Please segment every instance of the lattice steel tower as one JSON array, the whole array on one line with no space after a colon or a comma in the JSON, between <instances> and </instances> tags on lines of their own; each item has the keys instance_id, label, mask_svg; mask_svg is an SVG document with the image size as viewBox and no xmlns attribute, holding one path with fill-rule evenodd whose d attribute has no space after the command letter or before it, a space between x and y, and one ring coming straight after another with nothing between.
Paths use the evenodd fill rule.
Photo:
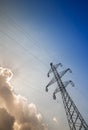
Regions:
<instances>
[{"instance_id":1,"label":"lattice steel tower","mask_svg":"<svg viewBox=\"0 0 88 130\"><path fill-rule=\"evenodd\" d=\"M51 68L48 73L47 75L49 78L49 74L52 72L54 75L54 76L51 81L50 81L46 87L46 91L48 91L48 87L52 84L56 82L57 82L57 86L58 85L53 94L53 99L56 99L56 92L57 94L60 90L61 94L62 97L63 101L63 102L67 117L68 122L70 129L71 130L88 130L88 126L84 119L83 118L81 114L74 103L66 89L67 85L70 84L73 86L74 86L74 84L71 80L67 81L65 81L63 82L61 78L63 77L61 76L65 76L64 75L68 70L71 74L71 72L70 68L69 68L58 73L57 68L59 67L57 66L62 66L62 65L61 63L54 65L52 64L54 63L50 63Z\"/></svg>"}]
</instances>

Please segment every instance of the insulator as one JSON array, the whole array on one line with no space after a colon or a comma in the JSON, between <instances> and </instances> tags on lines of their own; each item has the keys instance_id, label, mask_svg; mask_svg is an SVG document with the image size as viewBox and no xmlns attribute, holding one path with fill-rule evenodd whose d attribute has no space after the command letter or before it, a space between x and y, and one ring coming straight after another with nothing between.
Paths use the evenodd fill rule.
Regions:
<instances>
[{"instance_id":1,"label":"insulator","mask_svg":"<svg viewBox=\"0 0 88 130\"><path fill-rule=\"evenodd\" d=\"M72 72L70 68L67 69L60 72L59 73L60 77L63 77L65 74L66 73L69 71L71 74Z\"/></svg>"},{"instance_id":2,"label":"insulator","mask_svg":"<svg viewBox=\"0 0 88 130\"><path fill-rule=\"evenodd\" d=\"M63 84L66 88L70 83L73 87L74 85L73 81L69 80L70 81L64 81Z\"/></svg>"},{"instance_id":3,"label":"insulator","mask_svg":"<svg viewBox=\"0 0 88 130\"><path fill-rule=\"evenodd\" d=\"M45 90L47 91L45 92L48 92L48 88L47 85Z\"/></svg>"},{"instance_id":4,"label":"insulator","mask_svg":"<svg viewBox=\"0 0 88 130\"><path fill-rule=\"evenodd\" d=\"M56 96L54 92L53 95L53 99L56 100Z\"/></svg>"}]
</instances>

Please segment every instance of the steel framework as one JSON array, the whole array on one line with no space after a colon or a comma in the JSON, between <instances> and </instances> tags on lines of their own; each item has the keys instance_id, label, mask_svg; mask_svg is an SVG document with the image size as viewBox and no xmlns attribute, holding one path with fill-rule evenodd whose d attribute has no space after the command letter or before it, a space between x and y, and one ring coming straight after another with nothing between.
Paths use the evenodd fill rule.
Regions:
<instances>
[{"instance_id":1,"label":"steel framework","mask_svg":"<svg viewBox=\"0 0 88 130\"><path fill-rule=\"evenodd\" d=\"M53 94L53 99L56 99L56 93L61 92L61 94L63 102L67 117L68 122L70 129L71 130L88 130L88 126L84 119L83 118L81 114L74 103L66 89L67 85L72 84L70 85L74 86L74 84L71 80L63 82L61 78L63 77L61 76L65 76L64 75L68 70L71 74L72 71L69 69L71 68L69 68L58 73L57 68L59 67L57 66L62 66L62 65L61 63L54 65L52 64L54 63L50 63L51 68L48 73L47 75L49 78L50 73L53 73L54 75L54 76L51 81L50 81L46 87L46 91L48 91L48 87L52 84L56 82L57 82L57 86L58 85Z\"/></svg>"}]
</instances>

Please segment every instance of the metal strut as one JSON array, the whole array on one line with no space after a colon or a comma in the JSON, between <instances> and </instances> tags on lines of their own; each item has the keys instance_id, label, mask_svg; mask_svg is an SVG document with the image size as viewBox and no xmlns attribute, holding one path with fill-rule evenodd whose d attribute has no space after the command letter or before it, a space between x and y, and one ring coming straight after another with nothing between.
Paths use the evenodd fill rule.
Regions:
<instances>
[{"instance_id":1,"label":"metal strut","mask_svg":"<svg viewBox=\"0 0 88 130\"><path fill-rule=\"evenodd\" d=\"M67 117L68 122L70 129L71 130L88 130L88 126L84 119L83 118L81 114L74 103L66 89L66 86L67 88L68 84L72 84L70 85L74 86L74 84L71 80L63 82L61 78L62 78L62 77L67 71L71 72L71 70L69 68L59 73L58 74L57 68L60 64L62 67L62 64L60 63L56 65L53 65L53 63L50 63L51 68L48 74L48 76L49 78L49 74L52 72L54 75L54 77L49 83L46 87L46 91L48 91L48 87L55 82L57 82L57 86L58 85L53 94L53 99L56 99L56 93L61 92L61 94L63 102Z\"/></svg>"}]
</instances>

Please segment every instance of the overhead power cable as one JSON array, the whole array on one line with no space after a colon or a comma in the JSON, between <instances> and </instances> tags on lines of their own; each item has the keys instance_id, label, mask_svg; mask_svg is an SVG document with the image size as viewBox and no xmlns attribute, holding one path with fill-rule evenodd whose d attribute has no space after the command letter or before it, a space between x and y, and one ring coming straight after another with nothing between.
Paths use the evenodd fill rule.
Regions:
<instances>
[{"instance_id":1,"label":"overhead power cable","mask_svg":"<svg viewBox=\"0 0 88 130\"><path fill-rule=\"evenodd\" d=\"M14 24L17 29L18 30L25 35L26 38L33 41L33 44L31 44L37 47L37 48L41 49L39 45L38 46L39 41L35 40L32 36L33 35L31 35L26 31L25 30L22 26L17 23L16 20L13 19L12 16L8 15L7 12L3 11L0 9L0 10L3 14L4 15L9 19L11 19L9 20L13 22L11 23L15 23ZM43 52L44 50L45 54L47 54L48 57L50 61L52 58L46 50L47 49L43 47Z\"/></svg>"},{"instance_id":2,"label":"overhead power cable","mask_svg":"<svg viewBox=\"0 0 88 130\"><path fill-rule=\"evenodd\" d=\"M47 64L40 59L35 55L33 53L29 52L30 51L26 48L15 39L13 38L8 34L0 30L0 32L7 36L8 38L12 40L18 45L21 47L22 47L22 50L23 48L28 55L30 54L33 58L34 58L40 62L47 67L48 67Z\"/></svg>"}]
</instances>

